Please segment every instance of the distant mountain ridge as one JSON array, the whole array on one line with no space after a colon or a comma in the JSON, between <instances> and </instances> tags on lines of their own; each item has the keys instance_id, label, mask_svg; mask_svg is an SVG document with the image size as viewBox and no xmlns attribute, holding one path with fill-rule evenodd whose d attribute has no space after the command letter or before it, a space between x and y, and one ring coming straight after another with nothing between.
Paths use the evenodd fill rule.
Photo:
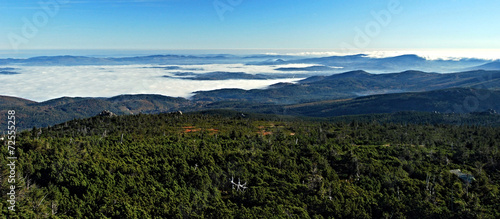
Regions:
<instances>
[{"instance_id":1,"label":"distant mountain ridge","mask_svg":"<svg viewBox=\"0 0 500 219\"><path fill-rule=\"evenodd\" d=\"M488 63L478 66L476 66L469 69L473 70L479 69L484 70L500 70L500 61L496 61Z\"/></svg>"},{"instance_id":2,"label":"distant mountain ridge","mask_svg":"<svg viewBox=\"0 0 500 219\"><path fill-rule=\"evenodd\" d=\"M263 55L241 56L223 54L218 55L156 55L114 58L110 57L105 58L99 57L75 56L42 56L23 59L0 59L0 65L20 65L43 66L52 66L56 65L65 66L88 65L120 65L143 64L174 65L213 64L228 64L245 63L248 65L275 65L298 64L310 64L315 66L310 67L300 68L293 67L277 68L281 71L323 71L331 73L337 73L360 69L371 72L380 73L400 72L409 69L430 72L446 72L483 69L486 70L499 70L497 63L481 59L438 60L429 60L416 55L411 54L392 57L378 58L370 57L364 54L341 56L334 56L310 58L298 56L272 55ZM489 63L496 66L487 66Z\"/></svg>"},{"instance_id":3,"label":"distant mountain ridge","mask_svg":"<svg viewBox=\"0 0 500 219\"><path fill-rule=\"evenodd\" d=\"M318 71L330 71L336 69L331 67L326 66L322 66L314 65L315 66L303 67L283 67L275 69L275 70L282 71Z\"/></svg>"},{"instance_id":4,"label":"distant mountain ridge","mask_svg":"<svg viewBox=\"0 0 500 219\"><path fill-rule=\"evenodd\" d=\"M230 64L252 62L259 62L268 59L297 59L302 57L300 57L281 55L262 55L240 56L225 54L203 55L184 55L167 54L163 55L152 55L142 56L120 57L103 57L81 56L64 55L54 56L39 56L28 58L10 58L0 59L0 65L15 65L38 66L68 66L91 65L120 65L143 64L172 65L181 65L218 64Z\"/></svg>"},{"instance_id":5,"label":"distant mountain ridge","mask_svg":"<svg viewBox=\"0 0 500 219\"><path fill-rule=\"evenodd\" d=\"M274 79L291 78L294 76L299 78L308 76L305 74L279 74L275 73L269 74L250 74L242 72L226 72L218 71L216 72L201 73L185 72L179 72L173 73L175 76L164 75L163 77L190 80L249 80L263 80Z\"/></svg>"},{"instance_id":6,"label":"distant mountain ridge","mask_svg":"<svg viewBox=\"0 0 500 219\"><path fill-rule=\"evenodd\" d=\"M392 57L379 58L375 58L362 54L347 56L335 56L315 58L309 58L290 61L286 63L295 63L318 64L328 66L343 67L342 71L345 71L361 69L372 72L397 72L410 69L414 70L434 72L443 72L460 71L468 69L475 66L485 64L489 62L488 60L476 59L443 60L429 60L416 55L411 54Z\"/></svg>"},{"instance_id":7,"label":"distant mountain ridge","mask_svg":"<svg viewBox=\"0 0 500 219\"><path fill-rule=\"evenodd\" d=\"M107 58L102 58L82 56L74 56L66 55L64 56L42 56L23 59L0 59L0 65L32 65L39 66L37 65L46 66L59 65L63 66L86 65L119 65L142 64L208 64L216 62L219 63L233 63L235 58L233 55L207 55L203 56L185 55L155 55L145 56L127 57L115 58L111 57Z\"/></svg>"}]
</instances>

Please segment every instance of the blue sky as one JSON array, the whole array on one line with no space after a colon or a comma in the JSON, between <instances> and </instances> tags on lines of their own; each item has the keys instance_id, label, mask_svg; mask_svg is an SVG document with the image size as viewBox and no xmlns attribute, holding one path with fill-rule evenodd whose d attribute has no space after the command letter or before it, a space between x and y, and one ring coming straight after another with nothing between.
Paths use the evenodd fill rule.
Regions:
<instances>
[{"instance_id":1,"label":"blue sky","mask_svg":"<svg viewBox=\"0 0 500 219\"><path fill-rule=\"evenodd\" d=\"M341 0L114 0L36 0L14 1L0 0L0 50L23 49L137 49L141 50L198 49L326 49L337 50L347 46L363 49L500 49L500 29L495 25L500 20L500 0L443 0L439 1L423 0L361 0L355 1ZM49 10L45 10L38 2L51 2ZM388 14L381 21L372 14ZM218 11L214 5L220 6Z\"/></svg>"}]
</instances>

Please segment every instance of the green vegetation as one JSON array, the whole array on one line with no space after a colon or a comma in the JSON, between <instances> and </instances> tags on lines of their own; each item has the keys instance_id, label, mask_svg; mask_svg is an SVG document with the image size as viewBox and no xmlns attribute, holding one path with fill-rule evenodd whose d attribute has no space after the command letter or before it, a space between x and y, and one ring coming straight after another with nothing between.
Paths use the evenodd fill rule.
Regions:
<instances>
[{"instance_id":1,"label":"green vegetation","mask_svg":"<svg viewBox=\"0 0 500 219\"><path fill-rule=\"evenodd\" d=\"M21 132L17 137L18 173L17 188L18 202L15 214L7 210L6 193L7 159L0 155L1 187L0 214L11 218L254 218L500 218L500 151L500 128L484 126L426 125L368 122L285 121L281 119L259 119L244 115L226 116L199 113L186 115L168 114L97 117L75 120L52 127ZM469 184L449 171L458 169L476 179ZM247 189L237 189L231 182L237 183L246 184Z\"/></svg>"}]
</instances>

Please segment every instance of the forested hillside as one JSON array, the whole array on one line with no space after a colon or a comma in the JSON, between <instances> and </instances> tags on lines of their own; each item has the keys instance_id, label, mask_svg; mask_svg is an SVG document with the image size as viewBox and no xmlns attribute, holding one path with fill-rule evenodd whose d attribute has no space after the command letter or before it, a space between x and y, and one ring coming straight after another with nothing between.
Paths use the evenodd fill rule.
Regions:
<instances>
[{"instance_id":1,"label":"forested hillside","mask_svg":"<svg viewBox=\"0 0 500 219\"><path fill-rule=\"evenodd\" d=\"M47 127L73 119L87 118L98 114L104 110L108 110L119 115L164 113L179 111L188 112L204 110L211 110L215 111L224 110L238 111L247 114L252 114L256 113L267 114L271 117L278 115L290 117L294 116L305 117L309 119L323 118L327 119L349 115L365 115L369 117L373 114L389 114L403 112L412 112L416 114L427 112L437 114L418 122L427 121L431 123L460 124L480 124L491 122L489 116L497 117L500 110L500 91L466 88L454 88L450 89L423 92L414 92L374 95L348 99L313 101L305 103L280 105L271 103L257 103L249 101L222 101L218 102L202 101L195 101L158 95L124 95L108 98L73 98L65 97L38 103L18 98L0 96L0 115L5 115L8 110L15 110L18 120L16 127L20 130L30 129L34 127ZM7 120L0 120L0 127L7 127ZM486 114L486 121L476 116L482 114ZM402 118L394 121L403 121L408 118ZM497 124L498 118L493 118Z\"/></svg>"},{"instance_id":2,"label":"forested hillside","mask_svg":"<svg viewBox=\"0 0 500 219\"><path fill-rule=\"evenodd\" d=\"M361 122L317 122L294 120L248 118L244 115L230 116L195 114L182 115L170 114L117 116L74 120L52 127L21 132L17 137L17 208L15 213L8 211L5 196L1 196L1 215L12 218L279 218L500 218L500 154L499 149L500 129L486 126L419 125L393 123ZM8 162L5 156L0 156L1 194L7 193ZM459 178L458 172L465 175L467 179Z\"/></svg>"},{"instance_id":3,"label":"forested hillside","mask_svg":"<svg viewBox=\"0 0 500 219\"><path fill-rule=\"evenodd\" d=\"M41 102L35 102L19 98L0 96L0 115L6 115L9 110L15 110L18 121L16 127L21 130L29 129L35 127L45 127L57 124L74 119L88 118L96 115L105 110L109 110L116 114L121 115L148 113L170 112L185 108L187 106L196 110L198 103L191 103L187 100L183 98L178 98L149 94L147 95L121 95L109 98L98 98L64 97ZM0 127L4 128L7 127L7 120L0 120Z\"/></svg>"},{"instance_id":4,"label":"forested hillside","mask_svg":"<svg viewBox=\"0 0 500 219\"><path fill-rule=\"evenodd\" d=\"M500 111L500 71L488 71L478 70L472 71L446 74L428 73L417 71L407 71L389 74L371 74L364 71L354 71L326 76L312 76L295 83L280 83L272 85L265 89L224 89L204 91L198 91L189 99L150 94L124 95L106 98L72 97L63 97L42 102L36 102L14 97L0 96L0 114L4 114L9 110L15 110L19 119L18 128L23 130L35 127L45 127L71 120L91 117L106 109L120 115L160 113L179 111L193 111L219 109L234 110L250 113L259 113L314 117L328 117L380 113L391 113L405 111L452 113L473 113L489 111ZM262 75L247 75L242 73L212 72L195 76L187 75L194 80L217 80L228 79L235 75L239 77L261 77ZM0 127L6 127L5 120L0 120ZM281 74L273 74L268 77L277 77Z\"/></svg>"}]
</instances>

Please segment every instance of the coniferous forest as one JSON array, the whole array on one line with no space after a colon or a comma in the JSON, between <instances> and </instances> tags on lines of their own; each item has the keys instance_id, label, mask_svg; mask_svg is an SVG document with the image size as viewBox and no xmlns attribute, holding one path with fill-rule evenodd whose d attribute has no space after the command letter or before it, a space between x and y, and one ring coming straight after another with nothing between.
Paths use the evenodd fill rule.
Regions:
<instances>
[{"instance_id":1,"label":"coniferous forest","mask_svg":"<svg viewBox=\"0 0 500 219\"><path fill-rule=\"evenodd\" d=\"M235 116L172 113L168 114L97 117L75 120L47 128L35 128L19 133L16 138L17 168L17 200L15 212L9 211L5 196L8 192L8 159L0 155L0 176L2 199L0 206L2 218L15 218L500 218L500 128L487 126L392 123L381 123L373 121L313 121L272 118L259 118L242 115Z\"/></svg>"}]
</instances>

